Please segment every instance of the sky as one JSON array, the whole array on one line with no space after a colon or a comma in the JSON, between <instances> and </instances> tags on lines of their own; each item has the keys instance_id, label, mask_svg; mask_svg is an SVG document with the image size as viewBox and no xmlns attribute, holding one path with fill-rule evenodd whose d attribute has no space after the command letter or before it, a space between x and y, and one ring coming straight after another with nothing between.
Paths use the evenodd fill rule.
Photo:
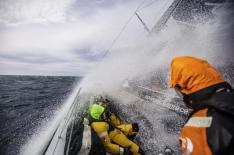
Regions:
<instances>
[{"instance_id":1,"label":"sky","mask_svg":"<svg viewBox=\"0 0 234 155\"><path fill-rule=\"evenodd\" d=\"M53 0L0 0L0 75L53 75L76 76L84 76L100 62L105 52L111 45L114 39L128 20L142 0ZM153 7L164 1L160 0L145 0L141 8L138 13L151 29L159 16L159 10ZM128 45L128 40L147 34L138 20L134 17L123 33L128 37L122 37L122 43L115 45L120 48ZM167 4L164 2L162 8Z\"/></svg>"}]
</instances>

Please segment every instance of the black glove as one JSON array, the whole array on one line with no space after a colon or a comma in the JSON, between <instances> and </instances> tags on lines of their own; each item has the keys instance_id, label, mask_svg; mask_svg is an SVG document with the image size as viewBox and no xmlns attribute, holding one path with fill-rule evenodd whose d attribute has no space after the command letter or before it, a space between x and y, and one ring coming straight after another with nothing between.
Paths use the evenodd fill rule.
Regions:
<instances>
[{"instance_id":1,"label":"black glove","mask_svg":"<svg viewBox=\"0 0 234 155\"><path fill-rule=\"evenodd\" d=\"M130 152L129 148L124 148L124 152L123 155L132 155L131 150Z\"/></svg>"},{"instance_id":2,"label":"black glove","mask_svg":"<svg viewBox=\"0 0 234 155\"><path fill-rule=\"evenodd\" d=\"M133 132L138 132L139 130L139 128L138 123L132 123Z\"/></svg>"},{"instance_id":3,"label":"black glove","mask_svg":"<svg viewBox=\"0 0 234 155\"><path fill-rule=\"evenodd\" d=\"M132 155L132 153L129 148L124 148L124 154L122 155ZM138 153L142 154L140 155L145 155L144 151L139 147L139 149Z\"/></svg>"},{"instance_id":4,"label":"black glove","mask_svg":"<svg viewBox=\"0 0 234 155\"><path fill-rule=\"evenodd\" d=\"M164 154L167 155L175 155L175 153L172 149L167 146L164 151Z\"/></svg>"},{"instance_id":5,"label":"black glove","mask_svg":"<svg viewBox=\"0 0 234 155\"><path fill-rule=\"evenodd\" d=\"M144 151L139 147L139 151L138 151L141 155L145 155Z\"/></svg>"},{"instance_id":6,"label":"black glove","mask_svg":"<svg viewBox=\"0 0 234 155\"><path fill-rule=\"evenodd\" d=\"M109 118L111 117L112 113L108 110L106 110L105 113L106 117Z\"/></svg>"}]
</instances>

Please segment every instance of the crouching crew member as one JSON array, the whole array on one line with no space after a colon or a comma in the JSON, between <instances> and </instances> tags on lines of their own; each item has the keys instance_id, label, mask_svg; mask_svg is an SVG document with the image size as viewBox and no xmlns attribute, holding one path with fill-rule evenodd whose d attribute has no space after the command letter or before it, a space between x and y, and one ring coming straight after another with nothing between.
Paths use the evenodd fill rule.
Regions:
<instances>
[{"instance_id":1,"label":"crouching crew member","mask_svg":"<svg viewBox=\"0 0 234 155\"><path fill-rule=\"evenodd\" d=\"M182 146L182 151L183 155L234 155L234 93L232 87L226 82L221 74L212 66L208 62L204 60L193 57L185 56L181 56L173 59L171 63L171 68L170 87L174 88L177 92L183 99L185 104L189 107L193 109L194 111L190 116L187 122L181 131L180 135L180 139Z\"/></svg>"},{"instance_id":2,"label":"crouching crew member","mask_svg":"<svg viewBox=\"0 0 234 155\"><path fill-rule=\"evenodd\" d=\"M129 124L123 124L119 118L114 114L110 112L107 111L103 102L98 101L94 101L91 105L89 111L90 123L93 130L95 131L102 141L104 145L105 150L109 153L119 155L131 154L134 155L141 155L144 153L143 152L138 145L128 138L129 137L134 137L137 133L139 130L138 125L137 123Z\"/></svg>"}]
</instances>

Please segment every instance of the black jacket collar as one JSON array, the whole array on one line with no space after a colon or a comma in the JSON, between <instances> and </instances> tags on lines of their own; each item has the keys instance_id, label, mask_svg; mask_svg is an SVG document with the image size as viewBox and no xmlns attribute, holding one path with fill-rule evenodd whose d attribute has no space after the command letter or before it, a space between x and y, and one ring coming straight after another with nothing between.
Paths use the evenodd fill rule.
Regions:
<instances>
[{"instance_id":1,"label":"black jacket collar","mask_svg":"<svg viewBox=\"0 0 234 155\"><path fill-rule=\"evenodd\" d=\"M231 86L226 82L222 83L220 83L206 88L199 91L195 93L188 95L188 97L192 102L191 107L196 111L200 109L207 108L214 108L220 111L234 115L234 92Z\"/></svg>"}]
</instances>

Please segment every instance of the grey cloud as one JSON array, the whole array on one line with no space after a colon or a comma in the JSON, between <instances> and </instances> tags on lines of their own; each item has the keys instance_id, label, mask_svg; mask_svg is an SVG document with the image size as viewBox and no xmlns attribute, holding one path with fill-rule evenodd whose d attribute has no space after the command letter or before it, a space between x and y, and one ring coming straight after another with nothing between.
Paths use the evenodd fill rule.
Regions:
<instances>
[{"instance_id":1,"label":"grey cloud","mask_svg":"<svg viewBox=\"0 0 234 155\"><path fill-rule=\"evenodd\" d=\"M50 57L46 56L48 57L43 56L31 55L14 55L4 54L0 54L0 59L3 60L3 59L6 60L14 61L19 62L29 63L36 64L45 64L59 62L64 62L68 61L67 59L66 61L61 59Z\"/></svg>"},{"instance_id":2,"label":"grey cloud","mask_svg":"<svg viewBox=\"0 0 234 155\"><path fill-rule=\"evenodd\" d=\"M66 13L70 5L73 4L74 0L66 0L62 1L58 0L49 0L51 1L45 0L29 0L31 1L25 0L1 0L0 3L0 22L3 23L11 25L11 24L32 23L38 23L59 22L64 22L66 19Z\"/></svg>"},{"instance_id":3,"label":"grey cloud","mask_svg":"<svg viewBox=\"0 0 234 155\"><path fill-rule=\"evenodd\" d=\"M134 2L136 0L94 0L90 1L84 0L77 0L75 4L77 8L90 8L90 12L91 11L94 9L105 8L110 7L114 7L115 5L122 4L130 2Z\"/></svg>"},{"instance_id":4,"label":"grey cloud","mask_svg":"<svg viewBox=\"0 0 234 155\"><path fill-rule=\"evenodd\" d=\"M69 10L70 16L77 17L83 17L83 18L88 16L96 14L99 10L108 9L114 8L119 5L129 5L129 3L137 3L140 1L132 0L94 0L90 1L84 0L76 0L76 1L72 6L70 12Z\"/></svg>"},{"instance_id":5,"label":"grey cloud","mask_svg":"<svg viewBox=\"0 0 234 155\"><path fill-rule=\"evenodd\" d=\"M95 52L89 47L84 48L75 50L74 51L73 53L78 57L76 58L78 58L86 60L90 62L97 62L103 59L104 53L106 52L102 51L95 51Z\"/></svg>"}]
</instances>

